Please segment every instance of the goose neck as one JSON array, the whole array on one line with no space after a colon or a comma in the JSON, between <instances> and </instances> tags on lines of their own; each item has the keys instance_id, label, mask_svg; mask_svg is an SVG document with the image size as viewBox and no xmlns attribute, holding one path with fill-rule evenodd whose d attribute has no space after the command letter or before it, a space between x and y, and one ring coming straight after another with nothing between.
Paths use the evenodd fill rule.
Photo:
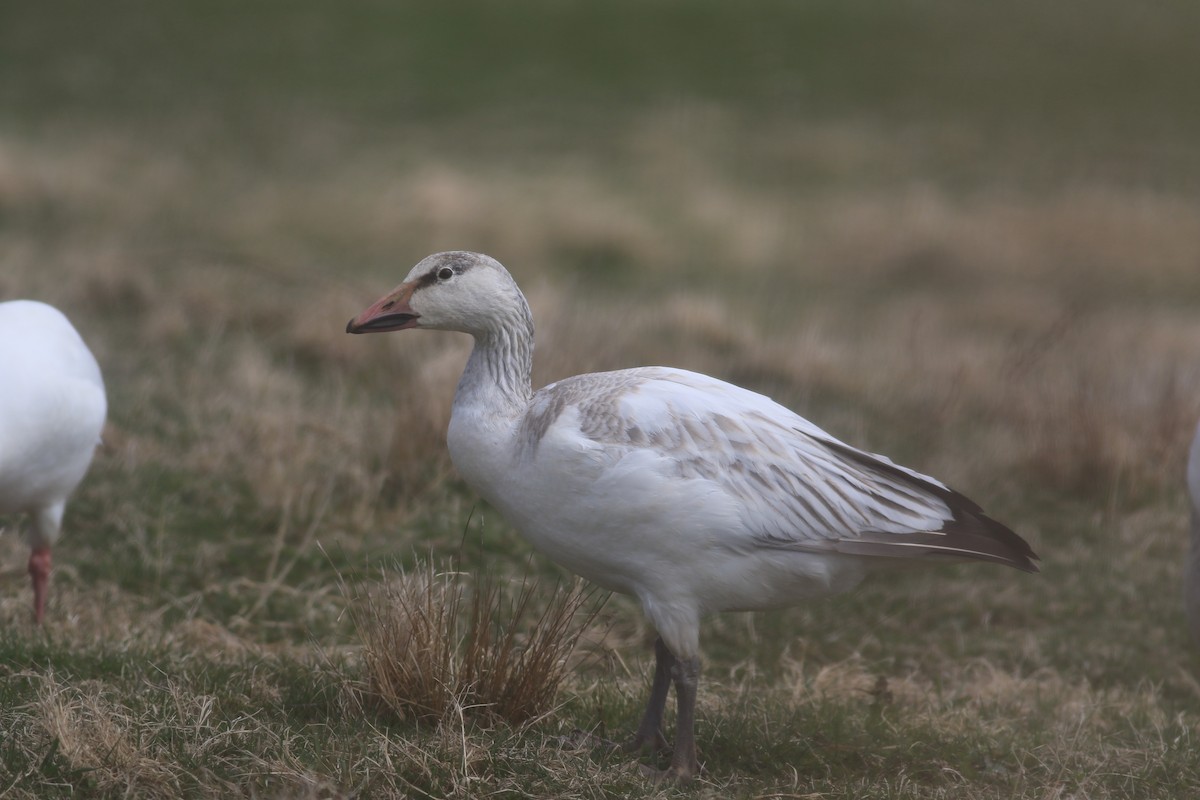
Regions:
<instances>
[{"instance_id":1,"label":"goose neck","mask_svg":"<svg viewBox=\"0 0 1200 800\"><path fill-rule=\"evenodd\" d=\"M525 411L532 396L531 381L533 342L532 326L505 325L490 331L475 334L475 344L456 391L456 404L467 403L483 405L492 413L500 413L514 416Z\"/></svg>"}]
</instances>

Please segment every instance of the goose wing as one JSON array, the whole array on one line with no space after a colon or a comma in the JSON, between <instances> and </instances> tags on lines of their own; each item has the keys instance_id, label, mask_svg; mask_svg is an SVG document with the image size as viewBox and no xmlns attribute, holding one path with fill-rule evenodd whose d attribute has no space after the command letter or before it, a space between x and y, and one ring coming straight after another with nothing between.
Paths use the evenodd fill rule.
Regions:
<instances>
[{"instance_id":1,"label":"goose wing","mask_svg":"<svg viewBox=\"0 0 1200 800\"><path fill-rule=\"evenodd\" d=\"M1002 563L1027 571L1036 571L1035 556L1028 544L1005 526L986 516L979 506L933 478L898 465L887 458L850 447L793 412L763 396L701 374L658 367L576 376L539 390L521 425L524 447L533 451L554 426L570 426L590 443L619 454L651 449L678 478L715 483L736 505L742 527L741 536L731 534L730 546L828 551L871 557L972 559Z\"/></svg>"}]
</instances>

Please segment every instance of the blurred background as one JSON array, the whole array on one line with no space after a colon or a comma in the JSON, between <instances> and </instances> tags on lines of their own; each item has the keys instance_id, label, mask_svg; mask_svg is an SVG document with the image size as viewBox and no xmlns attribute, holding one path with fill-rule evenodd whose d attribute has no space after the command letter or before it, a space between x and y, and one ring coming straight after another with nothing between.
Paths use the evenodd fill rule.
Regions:
<instances>
[{"instance_id":1,"label":"blurred background","mask_svg":"<svg viewBox=\"0 0 1200 800\"><path fill-rule=\"evenodd\" d=\"M350 2L337 6L301 3L65 3L52 12L35 3L5 3L0 54L6 228L42 234L37 245L103 228L108 249L128 247L148 272L183 271L206 259L296 276L314 273L344 283L363 277L391 280L428 251L453 247L493 250L529 283L531 274L606 294L705 289L790 318L831 292L868 281L882 294L955 284L988 290L1055 268L1049 284L1066 299L1109 291L1134 302L1195 289L1189 220L1196 185L1200 112L1189 93L1200 56L1190 44L1200 11L1185 1L1135 8L1123 3L869 2L766 2L739 9L720 2Z\"/></svg>"}]
</instances>

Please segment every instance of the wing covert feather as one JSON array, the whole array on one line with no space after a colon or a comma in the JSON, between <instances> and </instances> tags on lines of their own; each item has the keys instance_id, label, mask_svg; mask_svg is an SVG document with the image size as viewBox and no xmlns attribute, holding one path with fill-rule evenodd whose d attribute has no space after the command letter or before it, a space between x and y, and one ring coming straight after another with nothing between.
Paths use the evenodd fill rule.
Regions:
<instances>
[{"instance_id":1,"label":"wing covert feather","mask_svg":"<svg viewBox=\"0 0 1200 800\"><path fill-rule=\"evenodd\" d=\"M562 424L562 411L572 406L578 414L568 415L583 437L617 452L648 448L673 463L679 478L707 480L719 486L737 506L744 531L729 542L733 546L828 550L868 556L970 558L997 561L1031 571L1036 570L1027 544L1007 528L984 515L977 505L932 478L892 463L888 458L853 449L793 412L763 396L707 376L676 369L653 367L577 376L551 385L538 392L522 425L525 445L532 453L553 424Z\"/></svg>"}]
</instances>

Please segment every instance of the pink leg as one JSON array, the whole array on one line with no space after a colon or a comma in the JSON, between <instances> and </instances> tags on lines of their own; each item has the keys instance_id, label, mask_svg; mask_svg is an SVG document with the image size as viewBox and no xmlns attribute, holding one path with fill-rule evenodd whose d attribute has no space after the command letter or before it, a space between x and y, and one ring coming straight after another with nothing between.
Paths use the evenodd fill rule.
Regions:
<instances>
[{"instance_id":1,"label":"pink leg","mask_svg":"<svg viewBox=\"0 0 1200 800\"><path fill-rule=\"evenodd\" d=\"M51 550L49 546L43 545L32 548L28 566L28 570L32 579L34 599L34 623L41 626L44 615L48 584L48 580L51 569Z\"/></svg>"}]
</instances>

